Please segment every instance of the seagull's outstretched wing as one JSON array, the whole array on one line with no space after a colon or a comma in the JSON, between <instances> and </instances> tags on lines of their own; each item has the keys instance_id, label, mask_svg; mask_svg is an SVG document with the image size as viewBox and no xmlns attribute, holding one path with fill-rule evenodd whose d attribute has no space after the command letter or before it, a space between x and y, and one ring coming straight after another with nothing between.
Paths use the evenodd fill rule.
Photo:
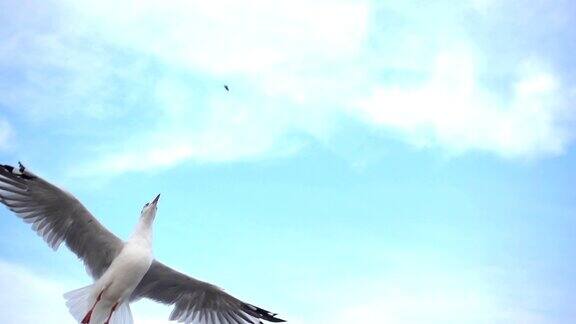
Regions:
<instances>
[{"instance_id":1,"label":"seagull's outstretched wing","mask_svg":"<svg viewBox=\"0 0 576 324\"><path fill-rule=\"evenodd\" d=\"M20 164L19 168L0 164L0 201L26 222L32 224L32 227L55 251L63 241L82 260L94 279L100 277L109 266L121 249L123 245L122 241L110 232L95 219L91 214L75 197L28 171Z\"/></svg>"},{"instance_id":2,"label":"seagull's outstretched wing","mask_svg":"<svg viewBox=\"0 0 576 324\"><path fill-rule=\"evenodd\" d=\"M170 320L187 323L256 324L264 320L272 322L285 322L284 320L277 318L275 314L244 302L228 294L217 287L208 283L197 280L172 269L155 260L131 297L135 299L146 297L165 304L174 304L175 307L170 316Z\"/></svg>"}]
</instances>

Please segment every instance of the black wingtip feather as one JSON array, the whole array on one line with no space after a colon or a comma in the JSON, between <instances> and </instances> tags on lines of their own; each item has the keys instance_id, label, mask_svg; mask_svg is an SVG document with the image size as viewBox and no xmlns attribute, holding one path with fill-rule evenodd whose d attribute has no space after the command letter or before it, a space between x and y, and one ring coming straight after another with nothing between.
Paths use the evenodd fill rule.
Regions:
<instances>
[{"instance_id":1,"label":"black wingtip feather","mask_svg":"<svg viewBox=\"0 0 576 324\"><path fill-rule=\"evenodd\" d=\"M1 165L3 168L12 174L26 180L31 180L37 178L28 172L27 173L25 167L19 160L17 173L15 167L8 165Z\"/></svg>"},{"instance_id":2,"label":"black wingtip feather","mask_svg":"<svg viewBox=\"0 0 576 324\"><path fill-rule=\"evenodd\" d=\"M244 311L252 316L271 322L277 323L286 322L285 320L276 317L277 313L272 313L268 311L258 307L248 304L247 305L246 303L242 305L243 312Z\"/></svg>"},{"instance_id":3,"label":"black wingtip feather","mask_svg":"<svg viewBox=\"0 0 576 324\"><path fill-rule=\"evenodd\" d=\"M1 165L4 169L11 173L13 173L14 167L13 167L9 165Z\"/></svg>"}]
</instances>

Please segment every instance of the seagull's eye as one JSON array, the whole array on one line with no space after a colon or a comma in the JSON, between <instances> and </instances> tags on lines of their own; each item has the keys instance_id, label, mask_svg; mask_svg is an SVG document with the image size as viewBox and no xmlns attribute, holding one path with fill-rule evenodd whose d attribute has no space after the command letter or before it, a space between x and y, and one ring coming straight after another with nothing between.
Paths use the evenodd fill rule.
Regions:
<instances>
[{"instance_id":1,"label":"seagull's eye","mask_svg":"<svg viewBox=\"0 0 576 324\"><path fill-rule=\"evenodd\" d=\"M145 206L146 207L150 204L148 203L146 203Z\"/></svg>"}]
</instances>

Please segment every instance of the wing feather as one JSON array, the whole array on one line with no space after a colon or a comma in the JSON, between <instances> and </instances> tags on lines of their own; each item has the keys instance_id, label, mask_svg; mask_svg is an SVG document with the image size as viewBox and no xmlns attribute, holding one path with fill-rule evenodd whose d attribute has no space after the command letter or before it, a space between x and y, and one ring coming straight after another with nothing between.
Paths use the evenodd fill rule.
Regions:
<instances>
[{"instance_id":1,"label":"wing feather","mask_svg":"<svg viewBox=\"0 0 576 324\"><path fill-rule=\"evenodd\" d=\"M120 251L123 245L122 241L98 222L94 217L75 197L45 180L28 171L21 164L19 169L5 165L0 165L0 201L24 221L31 224L34 231L45 240L48 245L56 250L63 242L82 260L92 276L96 278L100 277Z\"/></svg>"},{"instance_id":2,"label":"wing feather","mask_svg":"<svg viewBox=\"0 0 576 324\"><path fill-rule=\"evenodd\" d=\"M226 322L231 324L260 323L260 319L272 322L286 322L274 314L261 308L246 303L228 294L216 286L193 278L174 270L155 260L146 274L132 295L132 299L138 299L144 297L166 304L175 305L169 319L187 323L201 323L205 321L212 323L217 320L222 323Z\"/></svg>"}]
</instances>

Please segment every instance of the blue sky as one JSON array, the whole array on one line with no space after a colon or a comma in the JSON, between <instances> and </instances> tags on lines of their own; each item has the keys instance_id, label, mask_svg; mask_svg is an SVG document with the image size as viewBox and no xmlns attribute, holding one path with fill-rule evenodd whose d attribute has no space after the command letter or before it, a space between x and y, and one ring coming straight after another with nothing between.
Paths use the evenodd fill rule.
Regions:
<instances>
[{"instance_id":1,"label":"blue sky","mask_svg":"<svg viewBox=\"0 0 576 324\"><path fill-rule=\"evenodd\" d=\"M476 0L464 1L302 1L156 1L0 1L0 162L13 164L20 160L35 172L73 192L108 227L124 239L131 233L142 204L162 192L155 232L155 257L193 276L218 284L241 298L280 313L292 323L473 323L571 323L576 316L572 302L576 297L576 215L575 126L574 2ZM0 317L9 323L70 322L61 294L90 281L81 264L64 248L55 253L6 209L0 209ZM137 323L166 323L170 308L143 301L133 307Z\"/></svg>"}]
</instances>

